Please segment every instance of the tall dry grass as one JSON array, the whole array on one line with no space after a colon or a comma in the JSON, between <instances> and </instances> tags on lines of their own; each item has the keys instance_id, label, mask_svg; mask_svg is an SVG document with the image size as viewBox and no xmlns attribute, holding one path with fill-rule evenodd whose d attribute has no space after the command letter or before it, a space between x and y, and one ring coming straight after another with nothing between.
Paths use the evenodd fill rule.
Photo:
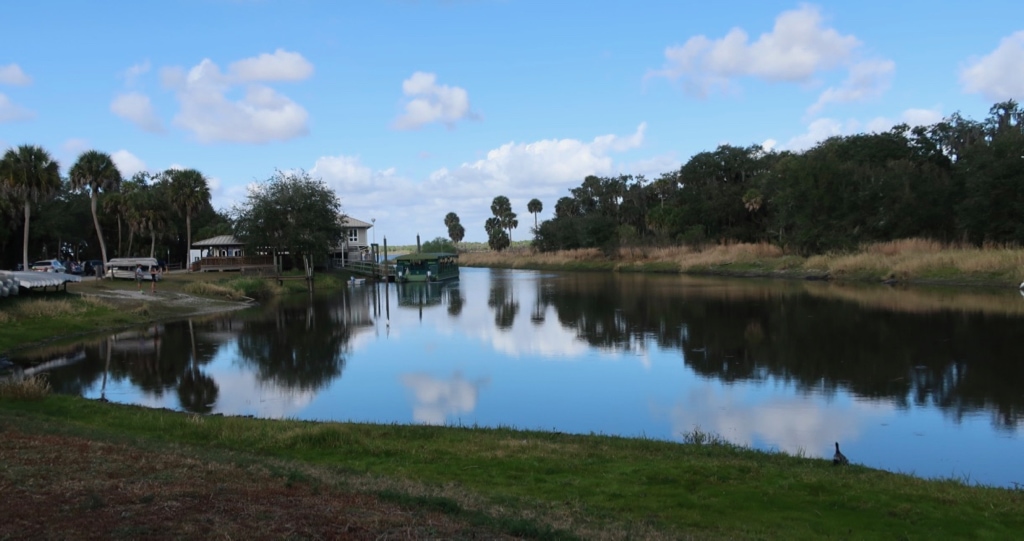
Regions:
<instances>
[{"instance_id":1,"label":"tall dry grass","mask_svg":"<svg viewBox=\"0 0 1024 541\"><path fill-rule=\"evenodd\" d=\"M662 271L678 267L681 272L698 272L708 270L728 273L734 265L756 266L766 270L783 271L795 274L826 273L833 277L863 280L929 280L961 282L980 281L996 284L1017 283L1024 278L1024 248L1002 245L989 245L978 247L961 243L944 243L927 239L912 238L885 242L866 244L854 253L833 253L804 257L788 253L778 246L767 243L725 243L697 250L684 246L620 248L615 257L610 257L596 249L582 249L540 254L529 249L501 252L481 252L462 254L461 258L466 265L517 268L613 269L638 264L657 266Z\"/></svg>"},{"instance_id":2,"label":"tall dry grass","mask_svg":"<svg viewBox=\"0 0 1024 541\"><path fill-rule=\"evenodd\" d=\"M736 264L749 264L774 260L783 257L785 254L782 248L768 243L731 243L718 245L698 251L681 248L684 252L677 256L677 260L682 270L686 270Z\"/></svg>"},{"instance_id":3,"label":"tall dry grass","mask_svg":"<svg viewBox=\"0 0 1024 541\"><path fill-rule=\"evenodd\" d=\"M75 315L84 311L84 307L67 299L33 299L26 301L20 302L12 307L10 310L15 318L20 319L49 318Z\"/></svg>"},{"instance_id":4,"label":"tall dry grass","mask_svg":"<svg viewBox=\"0 0 1024 541\"><path fill-rule=\"evenodd\" d=\"M191 294L225 298L233 300L238 300L243 298L243 293L232 288L208 282L192 282L187 284L183 288L184 291Z\"/></svg>"},{"instance_id":5,"label":"tall dry grass","mask_svg":"<svg viewBox=\"0 0 1024 541\"><path fill-rule=\"evenodd\" d=\"M959 275L966 277L1014 276L1019 273L1024 273L1024 249L1010 246L992 246L976 247L959 243L945 244L925 239L905 239L897 241L869 244L862 247L858 252L850 254L829 254L810 257L805 264L805 268L825 269L835 276L858 274L874 275L881 279L888 278L904 280L944 277Z\"/></svg>"},{"instance_id":6,"label":"tall dry grass","mask_svg":"<svg viewBox=\"0 0 1024 541\"><path fill-rule=\"evenodd\" d=\"M44 374L38 374L26 377L16 375L6 378L0 379L0 399L23 400L39 400L44 398L50 394L51 388Z\"/></svg>"}]
</instances>

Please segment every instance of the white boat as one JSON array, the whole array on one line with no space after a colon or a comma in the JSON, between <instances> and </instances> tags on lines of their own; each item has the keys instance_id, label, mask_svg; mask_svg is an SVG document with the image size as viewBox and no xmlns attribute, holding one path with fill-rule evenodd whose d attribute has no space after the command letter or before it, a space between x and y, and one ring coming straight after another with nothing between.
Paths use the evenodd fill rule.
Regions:
<instances>
[{"instance_id":1,"label":"white boat","mask_svg":"<svg viewBox=\"0 0 1024 541\"><path fill-rule=\"evenodd\" d=\"M134 279L136 267L141 265L143 273L143 280L148 281L151 279L150 268L159 266L156 258L113 258L108 261L105 267L106 271L106 276L113 278ZM157 275L157 281L161 280L159 272Z\"/></svg>"}]
</instances>

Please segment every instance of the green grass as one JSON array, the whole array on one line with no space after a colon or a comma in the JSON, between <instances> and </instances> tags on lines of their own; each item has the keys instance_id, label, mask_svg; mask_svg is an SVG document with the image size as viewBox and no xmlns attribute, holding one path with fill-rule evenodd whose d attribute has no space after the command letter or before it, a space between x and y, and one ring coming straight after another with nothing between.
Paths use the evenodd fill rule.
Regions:
<instances>
[{"instance_id":1,"label":"green grass","mask_svg":"<svg viewBox=\"0 0 1024 541\"><path fill-rule=\"evenodd\" d=\"M54 396L35 402L0 400L0 422L15 419L32 426L57 425L97 437L129 437L159 444L179 444L221 450L388 480L392 498L416 500L425 506L447 508L451 513L498 516L488 509L512 508L521 516L541 516L528 527L531 537L550 537L563 530L587 537L586 531L657 531L672 537L821 539L826 538L891 538L1010 539L1024 531L1024 492L970 485L961 480L927 480L855 466L833 467L829 461L762 452L727 444L696 429L684 438L689 444L603 436L581 436L500 428L494 429L260 420L213 416L208 417L100 403L72 397ZM414 490L393 487L416 486Z\"/></svg>"},{"instance_id":2,"label":"green grass","mask_svg":"<svg viewBox=\"0 0 1024 541\"><path fill-rule=\"evenodd\" d=\"M40 341L59 336L89 333L114 326L123 326L138 322L138 313L131 311L125 311L114 306L68 293L58 292L5 298L0 307L3 323L0 327L0 352L6 351L16 346ZM141 305L132 309L141 310Z\"/></svg>"}]
</instances>

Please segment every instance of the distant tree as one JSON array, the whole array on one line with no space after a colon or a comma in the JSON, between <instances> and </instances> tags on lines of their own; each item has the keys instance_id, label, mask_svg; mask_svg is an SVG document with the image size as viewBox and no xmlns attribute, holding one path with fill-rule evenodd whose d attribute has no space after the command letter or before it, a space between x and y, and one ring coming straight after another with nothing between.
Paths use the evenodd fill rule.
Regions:
<instances>
[{"instance_id":1,"label":"distant tree","mask_svg":"<svg viewBox=\"0 0 1024 541\"><path fill-rule=\"evenodd\" d=\"M168 180L172 204L176 210L186 218L187 245L185 252L185 261L188 262L188 255L191 248L191 219L203 206L209 204L210 194L207 179L198 171L194 169L173 169L164 172L164 176Z\"/></svg>"},{"instance_id":2,"label":"distant tree","mask_svg":"<svg viewBox=\"0 0 1024 541\"><path fill-rule=\"evenodd\" d=\"M0 160L0 182L6 184L8 192L17 200L23 204L24 214L24 230L22 259L25 270L29 268L28 248L29 240L29 227L31 215L31 205L51 198L61 188L61 181L58 162L51 157L42 147L34 145L22 145L15 149L8 149Z\"/></svg>"},{"instance_id":3,"label":"distant tree","mask_svg":"<svg viewBox=\"0 0 1024 541\"><path fill-rule=\"evenodd\" d=\"M422 252L432 253L436 253L440 252L445 253L452 253L456 252L456 248L452 241L443 237L437 237L422 244Z\"/></svg>"},{"instance_id":4,"label":"distant tree","mask_svg":"<svg viewBox=\"0 0 1024 541\"><path fill-rule=\"evenodd\" d=\"M535 225L534 230L536 230L538 226L537 221L537 215L543 210L543 206L542 202L538 199L534 198L529 201L527 207L529 212L534 215L535 219Z\"/></svg>"},{"instance_id":5,"label":"distant tree","mask_svg":"<svg viewBox=\"0 0 1024 541\"><path fill-rule=\"evenodd\" d=\"M488 244L491 249L499 252L510 246L510 240L502 226L500 218L492 217L486 220L485 225L485 230L488 235Z\"/></svg>"},{"instance_id":6,"label":"distant tree","mask_svg":"<svg viewBox=\"0 0 1024 541\"><path fill-rule=\"evenodd\" d=\"M463 240L465 231L457 214L453 212L449 212L445 217L444 222L449 234L449 237L456 246Z\"/></svg>"},{"instance_id":7,"label":"distant tree","mask_svg":"<svg viewBox=\"0 0 1024 541\"><path fill-rule=\"evenodd\" d=\"M511 241L511 231L518 226L517 215L512 211L512 207L509 199L505 196L498 196L493 199L491 206L492 215L499 220L500 228L508 232L507 235L509 241Z\"/></svg>"},{"instance_id":8,"label":"distant tree","mask_svg":"<svg viewBox=\"0 0 1024 541\"><path fill-rule=\"evenodd\" d=\"M341 204L335 193L322 180L311 178L307 172L301 170L296 173L276 172L270 179L250 190L246 202L234 209L235 236L248 245L258 249L277 251L285 250L294 256L302 255L304 264L311 265L311 257L325 256L330 248L340 244L343 234Z\"/></svg>"},{"instance_id":9,"label":"distant tree","mask_svg":"<svg viewBox=\"0 0 1024 541\"><path fill-rule=\"evenodd\" d=\"M90 194L90 207L104 265L108 260L106 245L97 213L97 203L99 192L115 192L119 190L122 179L122 176L109 154L93 150L82 153L70 170L70 181L73 189L88 189Z\"/></svg>"}]
</instances>

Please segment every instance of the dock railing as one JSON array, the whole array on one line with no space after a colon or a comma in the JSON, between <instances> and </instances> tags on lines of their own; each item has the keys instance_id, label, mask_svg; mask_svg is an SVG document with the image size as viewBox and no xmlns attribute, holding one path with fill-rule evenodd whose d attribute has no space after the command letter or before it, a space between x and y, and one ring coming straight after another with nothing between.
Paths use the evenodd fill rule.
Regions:
<instances>
[{"instance_id":1,"label":"dock railing","mask_svg":"<svg viewBox=\"0 0 1024 541\"><path fill-rule=\"evenodd\" d=\"M377 263L370 261L351 261L346 264L344 268L349 271L358 274L388 281L392 281L395 276L395 268L394 264L388 263Z\"/></svg>"}]
</instances>

